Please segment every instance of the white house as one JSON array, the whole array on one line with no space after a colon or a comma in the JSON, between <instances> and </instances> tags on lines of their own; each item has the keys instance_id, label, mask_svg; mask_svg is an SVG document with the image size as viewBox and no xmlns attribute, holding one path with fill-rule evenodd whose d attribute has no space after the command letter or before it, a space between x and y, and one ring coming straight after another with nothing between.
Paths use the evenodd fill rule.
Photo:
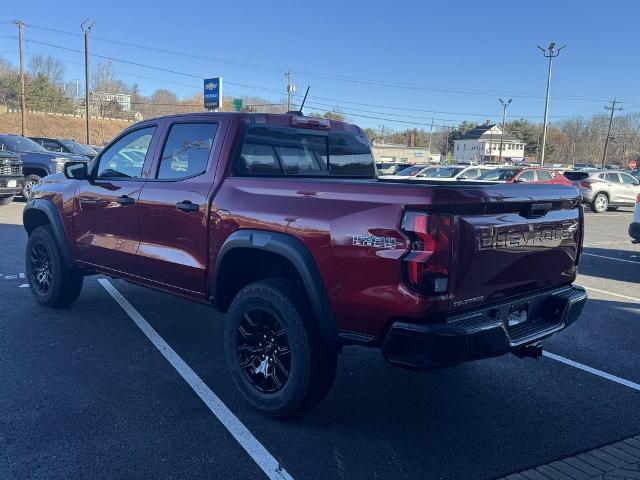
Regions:
<instances>
[{"instance_id":1,"label":"white house","mask_svg":"<svg viewBox=\"0 0 640 480\"><path fill-rule=\"evenodd\" d=\"M485 124L474 128L466 133L461 138L454 141L453 159L460 162L476 162L480 163L493 162L497 162L500 157L500 145L502 136L502 161L523 160L525 155L524 150L526 143L505 131L503 135L501 126L497 124Z\"/></svg>"}]
</instances>

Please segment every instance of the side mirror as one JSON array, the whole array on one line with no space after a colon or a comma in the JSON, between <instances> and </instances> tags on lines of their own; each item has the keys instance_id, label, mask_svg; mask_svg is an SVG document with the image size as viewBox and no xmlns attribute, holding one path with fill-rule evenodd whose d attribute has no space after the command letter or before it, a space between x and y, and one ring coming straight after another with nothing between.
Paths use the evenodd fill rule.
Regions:
<instances>
[{"instance_id":1,"label":"side mirror","mask_svg":"<svg viewBox=\"0 0 640 480\"><path fill-rule=\"evenodd\" d=\"M66 178L71 179L80 180L84 180L89 179L88 162L67 162L64 166L63 172Z\"/></svg>"},{"instance_id":2,"label":"side mirror","mask_svg":"<svg viewBox=\"0 0 640 480\"><path fill-rule=\"evenodd\" d=\"M516 183L526 183L527 181L527 180L521 177L517 178L515 180Z\"/></svg>"},{"instance_id":3,"label":"side mirror","mask_svg":"<svg viewBox=\"0 0 640 480\"><path fill-rule=\"evenodd\" d=\"M466 180L470 178L466 175L462 175L456 178L459 180Z\"/></svg>"}]
</instances>

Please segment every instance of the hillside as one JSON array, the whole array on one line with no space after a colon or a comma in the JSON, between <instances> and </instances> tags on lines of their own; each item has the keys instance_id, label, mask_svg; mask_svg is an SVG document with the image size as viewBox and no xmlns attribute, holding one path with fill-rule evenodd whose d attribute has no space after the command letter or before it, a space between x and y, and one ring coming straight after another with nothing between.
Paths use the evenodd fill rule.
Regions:
<instances>
[{"instance_id":1,"label":"hillside","mask_svg":"<svg viewBox=\"0 0 640 480\"><path fill-rule=\"evenodd\" d=\"M65 138L73 138L84 144L85 140L85 117L66 116L42 113L28 113L26 120L26 135ZM103 145L114 137L122 130L132 123L128 121L111 119L90 118L90 144ZM21 134L21 117L19 112L0 113L0 133Z\"/></svg>"}]
</instances>

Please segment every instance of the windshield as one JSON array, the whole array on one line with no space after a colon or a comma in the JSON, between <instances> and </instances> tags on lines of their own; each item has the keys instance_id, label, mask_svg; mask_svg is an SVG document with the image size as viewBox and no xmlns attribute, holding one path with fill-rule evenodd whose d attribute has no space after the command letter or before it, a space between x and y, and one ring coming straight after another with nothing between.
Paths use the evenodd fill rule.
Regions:
<instances>
[{"instance_id":1,"label":"windshield","mask_svg":"<svg viewBox=\"0 0 640 480\"><path fill-rule=\"evenodd\" d=\"M86 155L92 155L90 156L96 155L96 152L92 149L73 140L60 140L60 142L68 148L71 152L75 154Z\"/></svg>"},{"instance_id":2,"label":"windshield","mask_svg":"<svg viewBox=\"0 0 640 480\"><path fill-rule=\"evenodd\" d=\"M419 177L430 178L452 178L466 168L464 167L429 167L422 172L418 175Z\"/></svg>"},{"instance_id":3,"label":"windshield","mask_svg":"<svg viewBox=\"0 0 640 480\"><path fill-rule=\"evenodd\" d=\"M518 171L518 169L510 168L497 168L499 169L490 170L480 175L476 180L501 181L505 181L511 179Z\"/></svg>"},{"instance_id":4,"label":"windshield","mask_svg":"<svg viewBox=\"0 0 640 480\"><path fill-rule=\"evenodd\" d=\"M19 136L8 135L6 136L0 136L0 143L2 143L7 150L17 152L49 152L38 144L32 140L28 138Z\"/></svg>"}]
</instances>

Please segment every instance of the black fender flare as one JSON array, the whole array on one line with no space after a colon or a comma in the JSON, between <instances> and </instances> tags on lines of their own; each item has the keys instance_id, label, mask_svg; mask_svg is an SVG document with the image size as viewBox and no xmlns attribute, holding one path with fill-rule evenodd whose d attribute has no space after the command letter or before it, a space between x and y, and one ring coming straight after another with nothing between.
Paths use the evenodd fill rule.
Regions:
<instances>
[{"instance_id":1,"label":"black fender flare","mask_svg":"<svg viewBox=\"0 0 640 480\"><path fill-rule=\"evenodd\" d=\"M61 254L62 259L65 265L69 268L75 267L75 263L73 259L61 217L58 210L50 200L40 199L35 199L28 202L23 212L23 226L29 235L35 228L43 223L36 220L43 214L45 215Z\"/></svg>"},{"instance_id":2,"label":"black fender flare","mask_svg":"<svg viewBox=\"0 0 640 480\"><path fill-rule=\"evenodd\" d=\"M220 298L221 292L221 284L218 278L220 267L226 255L235 249L255 249L269 252L280 255L290 261L300 276L312 309L318 330L323 340L331 344L335 344L339 342L337 326L325 287L317 266L308 248L298 239L290 235L282 233L248 229L234 231L226 240L217 256L212 278L212 291L215 300Z\"/></svg>"}]
</instances>

